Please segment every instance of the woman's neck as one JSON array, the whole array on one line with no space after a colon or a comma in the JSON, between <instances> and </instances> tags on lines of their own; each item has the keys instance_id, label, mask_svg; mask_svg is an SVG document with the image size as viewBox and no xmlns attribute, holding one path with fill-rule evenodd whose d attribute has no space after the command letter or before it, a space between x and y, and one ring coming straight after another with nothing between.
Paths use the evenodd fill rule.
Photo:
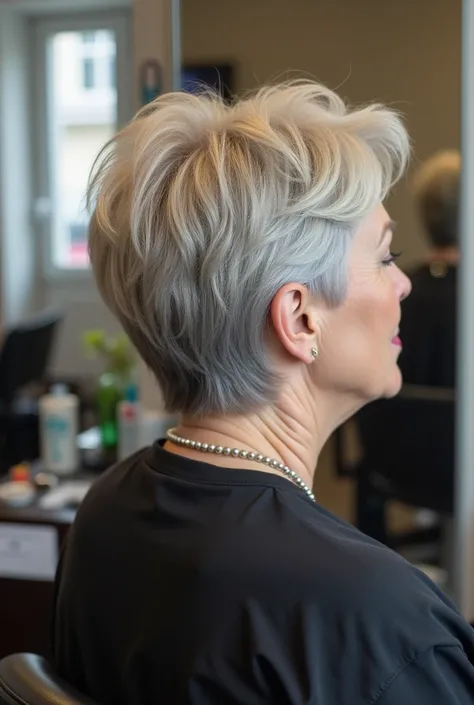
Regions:
<instances>
[{"instance_id":1,"label":"woman's neck","mask_svg":"<svg viewBox=\"0 0 474 705\"><path fill-rule=\"evenodd\" d=\"M256 452L281 462L295 472L303 481L312 486L319 453L333 428L320 423L319 418L322 407L310 395L303 399L295 391L285 391L275 404L248 415L196 417L185 417L177 430L178 434L191 440ZM233 467L280 474L278 471L248 460L215 454L208 454L205 461L223 467ZM186 447L178 447L168 442L165 449L198 460L203 460L203 453Z\"/></svg>"}]
</instances>

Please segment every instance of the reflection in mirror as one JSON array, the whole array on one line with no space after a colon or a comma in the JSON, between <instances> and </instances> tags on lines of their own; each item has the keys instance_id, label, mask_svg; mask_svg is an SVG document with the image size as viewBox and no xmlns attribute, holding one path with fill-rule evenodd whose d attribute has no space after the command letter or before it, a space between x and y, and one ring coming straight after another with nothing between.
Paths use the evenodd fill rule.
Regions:
<instances>
[{"instance_id":1,"label":"reflection in mirror","mask_svg":"<svg viewBox=\"0 0 474 705\"><path fill-rule=\"evenodd\" d=\"M234 65L234 90L238 94L268 81L304 76L318 79L354 103L381 100L403 113L413 142L413 160L409 172L396 187L387 204L390 215L397 223L393 249L403 253L398 264L413 276L413 292L403 306L407 319L400 324L403 350L399 363L411 385L454 387L455 370L457 229L459 182L459 154L461 30L461 0L440 0L427 7L425 3L382 3L377 0L363 0L364 10L352 0L303 1L291 4L283 0L236 0L224 3L219 0L182 0L182 36L184 61L193 64L226 62ZM367 517L377 535L417 560L438 563L445 554L443 532L447 524L433 508L400 501L396 495L370 499L377 515ZM363 466L363 450L353 422L336 433L319 460L315 483L318 500L342 517L356 521L361 511L361 496L356 503L357 474ZM453 459L444 470L452 478L454 470ZM395 419L392 420L394 437L398 439ZM453 418L447 426L454 433Z\"/></svg>"}]
</instances>

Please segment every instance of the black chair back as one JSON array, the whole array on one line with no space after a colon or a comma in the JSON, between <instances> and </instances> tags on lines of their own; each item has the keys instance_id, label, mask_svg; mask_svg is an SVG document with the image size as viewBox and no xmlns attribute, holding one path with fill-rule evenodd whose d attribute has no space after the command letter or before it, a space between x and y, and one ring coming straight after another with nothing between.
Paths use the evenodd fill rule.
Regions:
<instances>
[{"instance_id":1,"label":"black chair back","mask_svg":"<svg viewBox=\"0 0 474 705\"><path fill-rule=\"evenodd\" d=\"M363 409L355 416L362 447L363 457L359 467L359 474L371 475L370 484L379 483L382 492L405 503L442 512L452 513L454 492L455 414L455 391L450 389L420 387L406 385L395 399L376 401Z\"/></svg>"},{"instance_id":2,"label":"black chair back","mask_svg":"<svg viewBox=\"0 0 474 705\"><path fill-rule=\"evenodd\" d=\"M15 654L0 660L0 705L96 705L92 700L81 694L57 676L49 664L41 657L30 654Z\"/></svg>"},{"instance_id":3,"label":"black chair back","mask_svg":"<svg viewBox=\"0 0 474 705\"><path fill-rule=\"evenodd\" d=\"M10 330L7 334L0 352L0 400L6 405L10 404L16 392L21 388L29 384L43 380L47 369L57 327L62 318L60 312L48 311L39 314Z\"/></svg>"}]
</instances>

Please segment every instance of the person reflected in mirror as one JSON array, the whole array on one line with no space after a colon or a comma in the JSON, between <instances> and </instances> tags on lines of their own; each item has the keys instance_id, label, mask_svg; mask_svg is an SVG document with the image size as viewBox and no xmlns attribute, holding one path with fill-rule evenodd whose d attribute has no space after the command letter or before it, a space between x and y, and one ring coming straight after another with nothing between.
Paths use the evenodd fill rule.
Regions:
<instances>
[{"instance_id":1,"label":"person reflected in mirror","mask_svg":"<svg viewBox=\"0 0 474 705\"><path fill-rule=\"evenodd\" d=\"M400 359L400 366L405 383L421 385L454 388L456 375L457 272L459 257L458 243L461 159L458 151L450 150L437 153L421 166L414 179L414 196L421 223L429 241L430 248L426 260L410 274L412 285L412 294L402 305L401 335L403 350Z\"/></svg>"}]
</instances>

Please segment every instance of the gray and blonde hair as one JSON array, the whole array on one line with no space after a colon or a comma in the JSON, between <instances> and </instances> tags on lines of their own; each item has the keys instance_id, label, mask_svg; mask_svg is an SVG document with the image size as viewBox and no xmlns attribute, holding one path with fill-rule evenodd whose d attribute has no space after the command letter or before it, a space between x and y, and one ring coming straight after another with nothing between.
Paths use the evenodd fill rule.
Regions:
<instances>
[{"instance_id":1,"label":"gray and blonde hair","mask_svg":"<svg viewBox=\"0 0 474 705\"><path fill-rule=\"evenodd\" d=\"M331 305L338 305L345 298L348 248L356 227L387 194L406 166L410 151L408 135L397 113L376 104L350 111L335 93L311 81L266 87L228 106L217 95L166 94L147 106L108 144L98 161L89 189L89 202L94 211L90 229L90 259L102 297L120 321L160 384L168 410L196 414L247 412L275 399L280 381L272 366L266 345L269 306L278 289L288 282L300 282Z\"/></svg>"},{"instance_id":2,"label":"gray and blonde hair","mask_svg":"<svg viewBox=\"0 0 474 705\"><path fill-rule=\"evenodd\" d=\"M414 195L422 223L433 245L442 248L458 245L460 189L461 165L461 154L456 150L445 150L435 154L423 164L415 175L414 184Z\"/></svg>"}]
</instances>

